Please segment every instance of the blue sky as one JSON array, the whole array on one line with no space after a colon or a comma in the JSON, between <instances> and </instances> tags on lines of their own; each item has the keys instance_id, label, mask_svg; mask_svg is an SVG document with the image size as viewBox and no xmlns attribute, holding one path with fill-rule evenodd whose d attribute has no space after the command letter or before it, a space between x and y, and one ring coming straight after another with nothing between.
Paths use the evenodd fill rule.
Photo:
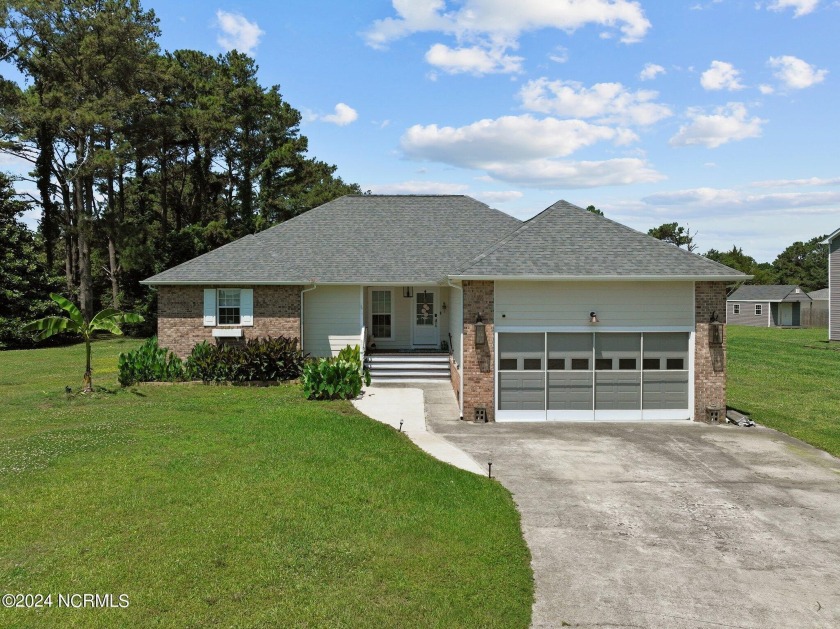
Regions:
<instances>
[{"instance_id":1,"label":"blue sky","mask_svg":"<svg viewBox=\"0 0 840 629\"><path fill-rule=\"evenodd\" d=\"M164 49L194 48L215 54L235 47L256 57L263 85L279 84L286 100L304 113L303 133L309 137L311 154L338 166L341 177L378 193L463 193L524 219L562 198L582 206L594 203L611 218L642 230L674 219L696 231L700 251L737 245L761 261L771 261L786 245L840 228L840 126L837 121L840 5L836 0L706 0L682 2L607 0L402 0L353 3L251 0L229 3L145 0L159 16Z\"/></svg>"}]
</instances>

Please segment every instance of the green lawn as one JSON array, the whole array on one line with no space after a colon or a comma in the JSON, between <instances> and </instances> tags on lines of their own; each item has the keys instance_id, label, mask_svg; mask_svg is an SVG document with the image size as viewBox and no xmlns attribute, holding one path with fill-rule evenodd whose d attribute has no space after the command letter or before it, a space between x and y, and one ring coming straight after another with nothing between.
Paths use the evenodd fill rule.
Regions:
<instances>
[{"instance_id":1,"label":"green lawn","mask_svg":"<svg viewBox=\"0 0 840 629\"><path fill-rule=\"evenodd\" d=\"M533 593L529 555L510 494L497 483L434 461L393 430L359 415L348 402L315 403L304 400L298 386L255 388L190 385L147 385L124 390L116 384L116 355L139 344L135 339L101 341L94 344L94 385L106 388L90 396L65 395L64 386L80 386L84 346L0 353L0 593L127 593L131 605L124 609L0 609L0 626L187 627L221 626L438 627L528 627Z\"/></svg>"},{"instance_id":2,"label":"green lawn","mask_svg":"<svg viewBox=\"0 0 840 629\"><path fill-rule=\"evenodd\" d=\"M727 333L728 369L727 401L729 406L751 415L756 422L786 433L820 448L836 456L840 456L840 344L828 342L826 329L782 329L728 326Z\"/></svg>"}]
</instances>

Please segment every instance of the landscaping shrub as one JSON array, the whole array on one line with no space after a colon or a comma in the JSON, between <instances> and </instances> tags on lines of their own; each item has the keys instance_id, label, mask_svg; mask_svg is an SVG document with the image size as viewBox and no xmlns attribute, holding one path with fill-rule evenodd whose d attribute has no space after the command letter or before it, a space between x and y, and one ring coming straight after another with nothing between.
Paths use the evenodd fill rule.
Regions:
<instances>
[{"instance_id":1,"label":"landscaping shrub","mask_svg":"<svg viewBox=\"0 0 840 629\"><path fill-rule=\"evenodd\" d=\"M364 385L370 385L370 371L363 368L359 346L352 347L348 345L335 357L322 359L308 363L303 370L303 384L304 392L309 399L319 400L342 399L352 399L359 396Z\"/></svg>"},{"instance_id":2,"label":"landscaping shrub","mask_svg":"<svg viewBox=\"0 0 840 629\"><path fill-rule=\"evenodd\" d=\"M135 350L125 353L120 353L118 363L119 370L118 379L122 386L129 386L139 382L171 381L182 380L184 376L184 367L182 361L173 352L159 346L156 337L151 337Z\"/></svg>"},{"instance_id":3,"label":"landscaping shrub","mask_svg":"<svg viewBox=\"0 0 840 629\"><path fill-rule=\"evenodd\" d=\"M251 339L242 344L225 343L217 346L203 342L195 346L186 362L186 374L188 378L210 382L225 382L284 381L299 378L307 357L299 348L297 340L281 336L275 338Z\"/></svg>"}]
</instances>

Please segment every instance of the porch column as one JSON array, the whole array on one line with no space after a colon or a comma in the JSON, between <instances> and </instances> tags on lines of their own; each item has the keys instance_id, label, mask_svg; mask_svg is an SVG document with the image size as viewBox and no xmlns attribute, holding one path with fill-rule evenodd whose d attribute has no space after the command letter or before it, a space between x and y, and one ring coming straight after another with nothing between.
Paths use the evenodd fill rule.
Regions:
<instances>
[{"instance_id":1,"label":"porch column","mask_svg":"<svg viewBox=\"0 0 840 629\"><path fill-rule=\"evenodd\" d=\"M723 330L723 345L712 348L709 343L710 321L712 314L716 312L719 320L725 322L726 318L726 282L695 282L695 331L694 376L694 421L706 421L707 407L719 407L725 415L726 401L726 325ZM722 415L719 421L725 421Z\"/></svg>"}]
</instances>

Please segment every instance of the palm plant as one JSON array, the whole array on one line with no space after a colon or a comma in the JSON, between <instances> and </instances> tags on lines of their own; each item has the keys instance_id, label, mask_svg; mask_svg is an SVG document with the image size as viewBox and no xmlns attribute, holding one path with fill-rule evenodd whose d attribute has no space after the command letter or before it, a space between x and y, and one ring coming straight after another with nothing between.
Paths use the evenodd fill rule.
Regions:
<instances>
[{"instance_id":1,"label":"palm plant","mask_svg":"<svg viewBox=\"0 0 840 629\"><path fill-rule=\"evenodd\" d=\"M68 313L69 317L49 316L30 323L23 327L23 331L39 331L35 341L40 341L62 332L78 333L84 339L86 350L86 367L83 380L83 392L92 392L91 361L91 339L94 332L99 331L105 331L115 335L123 335L122 331L119 326L124 323L138 323L144 320L141 315L133 313L123 313L114 309L107 308L99 311L88 323L78 307L69 300L58 294L51 293L49 297Z\"/></svg>"}]
</instances>

